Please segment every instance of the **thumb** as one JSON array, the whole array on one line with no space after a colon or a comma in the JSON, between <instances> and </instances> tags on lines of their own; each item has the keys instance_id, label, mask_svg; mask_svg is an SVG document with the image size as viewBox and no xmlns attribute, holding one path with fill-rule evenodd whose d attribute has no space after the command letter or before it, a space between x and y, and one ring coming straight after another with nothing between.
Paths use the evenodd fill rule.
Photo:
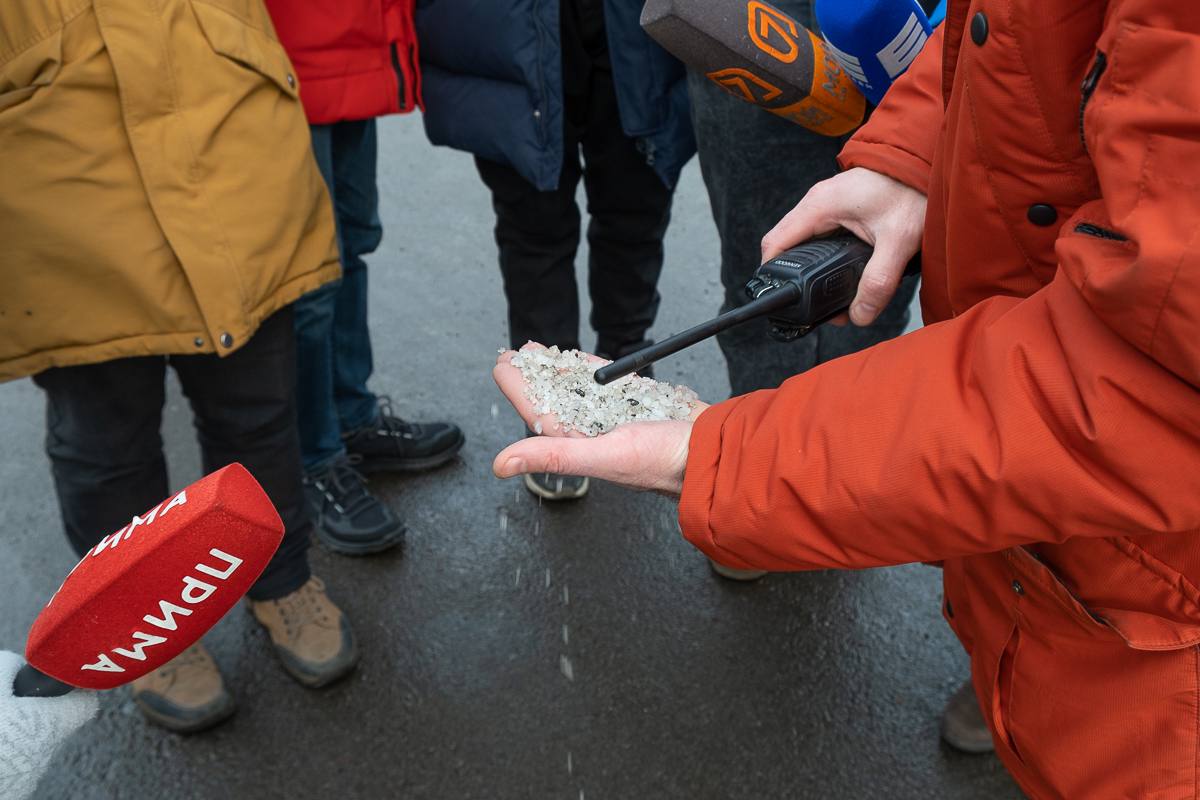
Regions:
<instances>
[{"instance_id":1,"label":"thumb","mask_svg":"<svg viewBox=\"0 0 1200 800\"><path fill-rule=\"evenodd\" d=\"M830 232L838 227L818 205L810 201L806 196L773 227L763 238L761 244L761 264L776 257L788 249L821 234Z\"/></svg>"},{"instance_id":2,"label":"thumb","mask_svg":"<svg viewBox=\"0 0 1200 800\"><path fill-rule=\"evenodd\" d=\"M520 440L501 451L493 461L493 473L500 478L507 478L522 474L546 472L557 474L576 474L579 467L579 459L573 455L581 440L569 437L538 436Z\"/></svg>"}]
</instances>

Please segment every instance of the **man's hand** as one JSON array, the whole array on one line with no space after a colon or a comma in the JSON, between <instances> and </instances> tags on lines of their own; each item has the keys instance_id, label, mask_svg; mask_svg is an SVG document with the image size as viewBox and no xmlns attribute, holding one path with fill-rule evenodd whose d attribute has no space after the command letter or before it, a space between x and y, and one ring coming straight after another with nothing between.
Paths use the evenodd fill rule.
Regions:
<instances>
[{"instance_id":1,"label":"man's hand","mask_svg":"<svg viewBox=\"0 0 1200 800\"><path fill-rule=\"evenodd\" d=\"M606 434L589 438L577 432L562 432L554 415L537 415L526 395L526 384L520 370L510 364L514 351L507 351L499 357L492 373L496 383L529 427L536 430L536 422L541 424L542 437L524 439L507 447L494 459L493 470L498 477L506 478L525 473L543 472L594 477L641 490L653 490L677 497L681 493L692 425L691 421L636 422L620 426ZM692 413L691 420L695 419L708 405L700 404ZM542 345L528 344L522 350ZM608 363L593 356L597 362Z\"/></svg>"},{"instance_id":2,"label":"man's hand","mask_svg":"<svg viewBox=\"0 0 1200 800\"><path fill-rule=\"evenodd\" d=\"M914 189L882 174L861 168L854 168L815 185L805 196L762 240L762 257L763 263L802 242L840 227L847 229L874 247L874 254L866 266L855 298L850 308L850 319L857 325L864 326L872 323L893 296L908 262L920 248L926 209L926 196Z\"/></svg>"},{"instance_id":3,"label":"man's hand","mask_svg":"<svg viewBox=\"0 0 1200 800\"><path fill-rule=\"evenodd\" d=\"M0 796L8 800L22 800L32 794L59 745L78 728L96 715L98 701L95 692L77 690L60 697L13 697L13 682L24 661L14 653L0 650Z\"/></svg>"}]
</instances>

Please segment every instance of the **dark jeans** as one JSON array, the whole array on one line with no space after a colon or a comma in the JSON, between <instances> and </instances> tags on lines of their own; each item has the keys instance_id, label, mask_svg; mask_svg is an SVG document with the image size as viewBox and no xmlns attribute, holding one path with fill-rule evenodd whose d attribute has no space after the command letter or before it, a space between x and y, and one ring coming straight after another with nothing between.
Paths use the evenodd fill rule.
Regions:
<instances>
[{"instance_id":1,"label":"dark jeans","mask_svg":"<svg viewBox=\"0 0 1200 800\"><path fill-rule=\"evenodd\" d=\"M165 370L171 364L191 405L206 474L234 462L241 462L266 490L285 524L286 534L276 554L248 594L255 599L276 599L301 587L310 576L307 552L312 528L303 500L294 403L294 340L291 311L287 308L268 319L245 346L223 359L214 354L124 358L99 364L49 369L33 379L47 394L47 448L67 536L78 556L168 496L170 492L160 430L165 394Z\"/></svg>"},{"instance_id":2,"label":"dark jeans","mask_svg":"<svg viewBox=\"0 0 1200 800\"><path fill-rule=\"evenodd\" d=\"M378 417L377 398L366 386L374 367L367 315L367 266L362 257L376 250L382 238L376 178L377 146L375 119L311 126L315 158L333 199L343 274L341 280L310 293L294 303L297 346L297 406L302 457L305 469L312 470L324 466L345 453L340 434L370 424Z\"/></svg>"},{"instance_id":3,"label":"dark jeans","mask_svg":"<svg viewBox=\"0 0 1200 800\"><path fill-rule=\"evenodd\" d=\"M654 322L660 298L656 288L663 262L663 237L669 221L672 194L621 127L600 2L562 1L563 82L565 111L563 167L556 191L540 192L510 167L483 159L475 159L482 179L492 192L496 219L495 233L508 308L510 345L517 348L529 339L566 348L580 348L579 311L574 262L580 236L580 213L575 200L578 183L583 179L590 218L587 233L589 248L588 280L592 309L589 322L598 335L594 352L613 357L637 348Z\"/></svg>"},{"instance_id":4,"label":"dark jeans","mask_svg":"<svg viewBox=\"0 0 1200 800\"><path fill-rule=\"evenodd\" d=\"M722 312L748 302L743 287L760 263L760 240L804 195L812 185L837 173L835 157L846 140L821 136L732 97L702 75L689 70L689 89L702 173L721 240L721 278L726 291ZM719 335L718 342L726 358L733 395L738 395L763 388L773 388L788 378L821 363L900 335L908 323L908 308L916 287L916 279L906 279L875 323L868 327L824 325L798 341L783 343L770 339L765 318L738 326ZM814 26L811 1L782 0L773 4L805 25Z\"/></svg>"}]
</instances>

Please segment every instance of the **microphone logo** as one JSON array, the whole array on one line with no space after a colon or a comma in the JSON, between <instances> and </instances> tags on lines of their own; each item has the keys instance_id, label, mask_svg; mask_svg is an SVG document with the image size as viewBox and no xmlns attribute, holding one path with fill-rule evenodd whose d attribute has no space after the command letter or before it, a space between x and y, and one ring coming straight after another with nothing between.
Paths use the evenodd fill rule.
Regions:
<instances>
[{"instance_id":1,"label":"microphone logo","mask_svg":"<svg viewBox=\"0 0 1200 800\"><path fill-rule=\"evenodd\" d=\"M893 80L906 70L922 49L928 38L924 28L914 12L896 36L876 54L881 64Z\"/></svg>"},{"instance_id":2,"label":"microphone logo","mask_svg":"<svg viewBox=\"0 0 1200 800\"><path fill-rule=\"evenodd\" d=\"M188 573L183 576L178 602L171 599L159 600L157 606L158 616L148 612L141 620L148 626L167 632L173 632L179 629L178 617L188 617L192 615L196 607L201 605L218 590L218 582L227 581L243 563L243 559L212 547L207 554L218 563L197 563L192 569L206 577L200 579ZM112 673L123 673L127 670L115 660L114 656L119 656L129 661L146 662L148 658L147 649L168 642L169 637L152 632L134 630L130 637L132 641L129 647L112 647L112 656L104 652L97 654L95 663L83 663L78 670Z\"/></svg>"},{"instance_id":3,"label":"microphone logo","mask_svg":"<svg viewBox=\"0 0 1200 800\"><path fill-rule=\"evenodd\" d=\"M772 7L758 0L751 0L747 6L749 36L757 48L780 61L789 64L796 60L800 51L798 40L799 32L794 20Z\"/></svg>"},{"instance_id":4,"label":"microphone logo","mask_svg":"<svg viewBox=\"0 0 1200 800\"><path fill-rule=\"evenodd\" d=\"M749 71L741 68L727 68L707 73L707 77L727 92L745 101L759 105L763 105L779 97L783 93L781 89ZM756 88L761 93L756 93Z\"/></svg>"},{"instance_id":5,"label":"microphone logo","mask_svg":"<svg viewBox=\"0 0 1200 800\"><path fill-rule=\"evenodd\" d=\"M832 44L827 37L822 37L828 53L854 81L868 89L872 87L859 59L852 55L842 51Z\"/></svg>"},{"instance_id":6,"label":"microphone logo","mask_svg":"<svg viewBox=\"0 0 1200 800\"><path fill-rule=\"evenodd\" d=\"M89 554L94 557L98 556L107 549L115 548L124 540L128 540L139 526L150 526L158 519L165 517L172 509L184 505L188 502L185 489L171 500L162 502L146 513L145 517L134 515L131 523L112 534L103 538Z\"/></svg>"}]
</instances>

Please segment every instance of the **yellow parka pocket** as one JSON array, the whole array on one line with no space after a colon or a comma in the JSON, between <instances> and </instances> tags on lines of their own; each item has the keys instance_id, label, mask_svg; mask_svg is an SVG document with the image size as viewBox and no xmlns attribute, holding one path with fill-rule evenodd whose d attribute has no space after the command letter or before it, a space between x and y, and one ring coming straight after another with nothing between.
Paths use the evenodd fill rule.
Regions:
<instances>
[{"instance_id":1,"label":"yellow parka pocket","mask_svg":"<svg viewBox=\"0 0 1200 800\"><path fill-rule=\"evenodd\" d=\"M268 78L287 94L298 99L299 87L293 68L281 44L270 36L220 8L198 1L193 3L193 8L205 36L213 50L220 55L231 60Z\"/></svg>"},{"instance_id":2,"label":"yellow parka pocket","mask_svg":"<svg viewBox=\"0 0 1200 800\"><path fill-rule=\"evenodd\" d=\"M0 114L28 100L39 90L50 85L58 75L62 65L62 32L59 30L18 54L0 66Z\"/></svg>"}]
</instances>

